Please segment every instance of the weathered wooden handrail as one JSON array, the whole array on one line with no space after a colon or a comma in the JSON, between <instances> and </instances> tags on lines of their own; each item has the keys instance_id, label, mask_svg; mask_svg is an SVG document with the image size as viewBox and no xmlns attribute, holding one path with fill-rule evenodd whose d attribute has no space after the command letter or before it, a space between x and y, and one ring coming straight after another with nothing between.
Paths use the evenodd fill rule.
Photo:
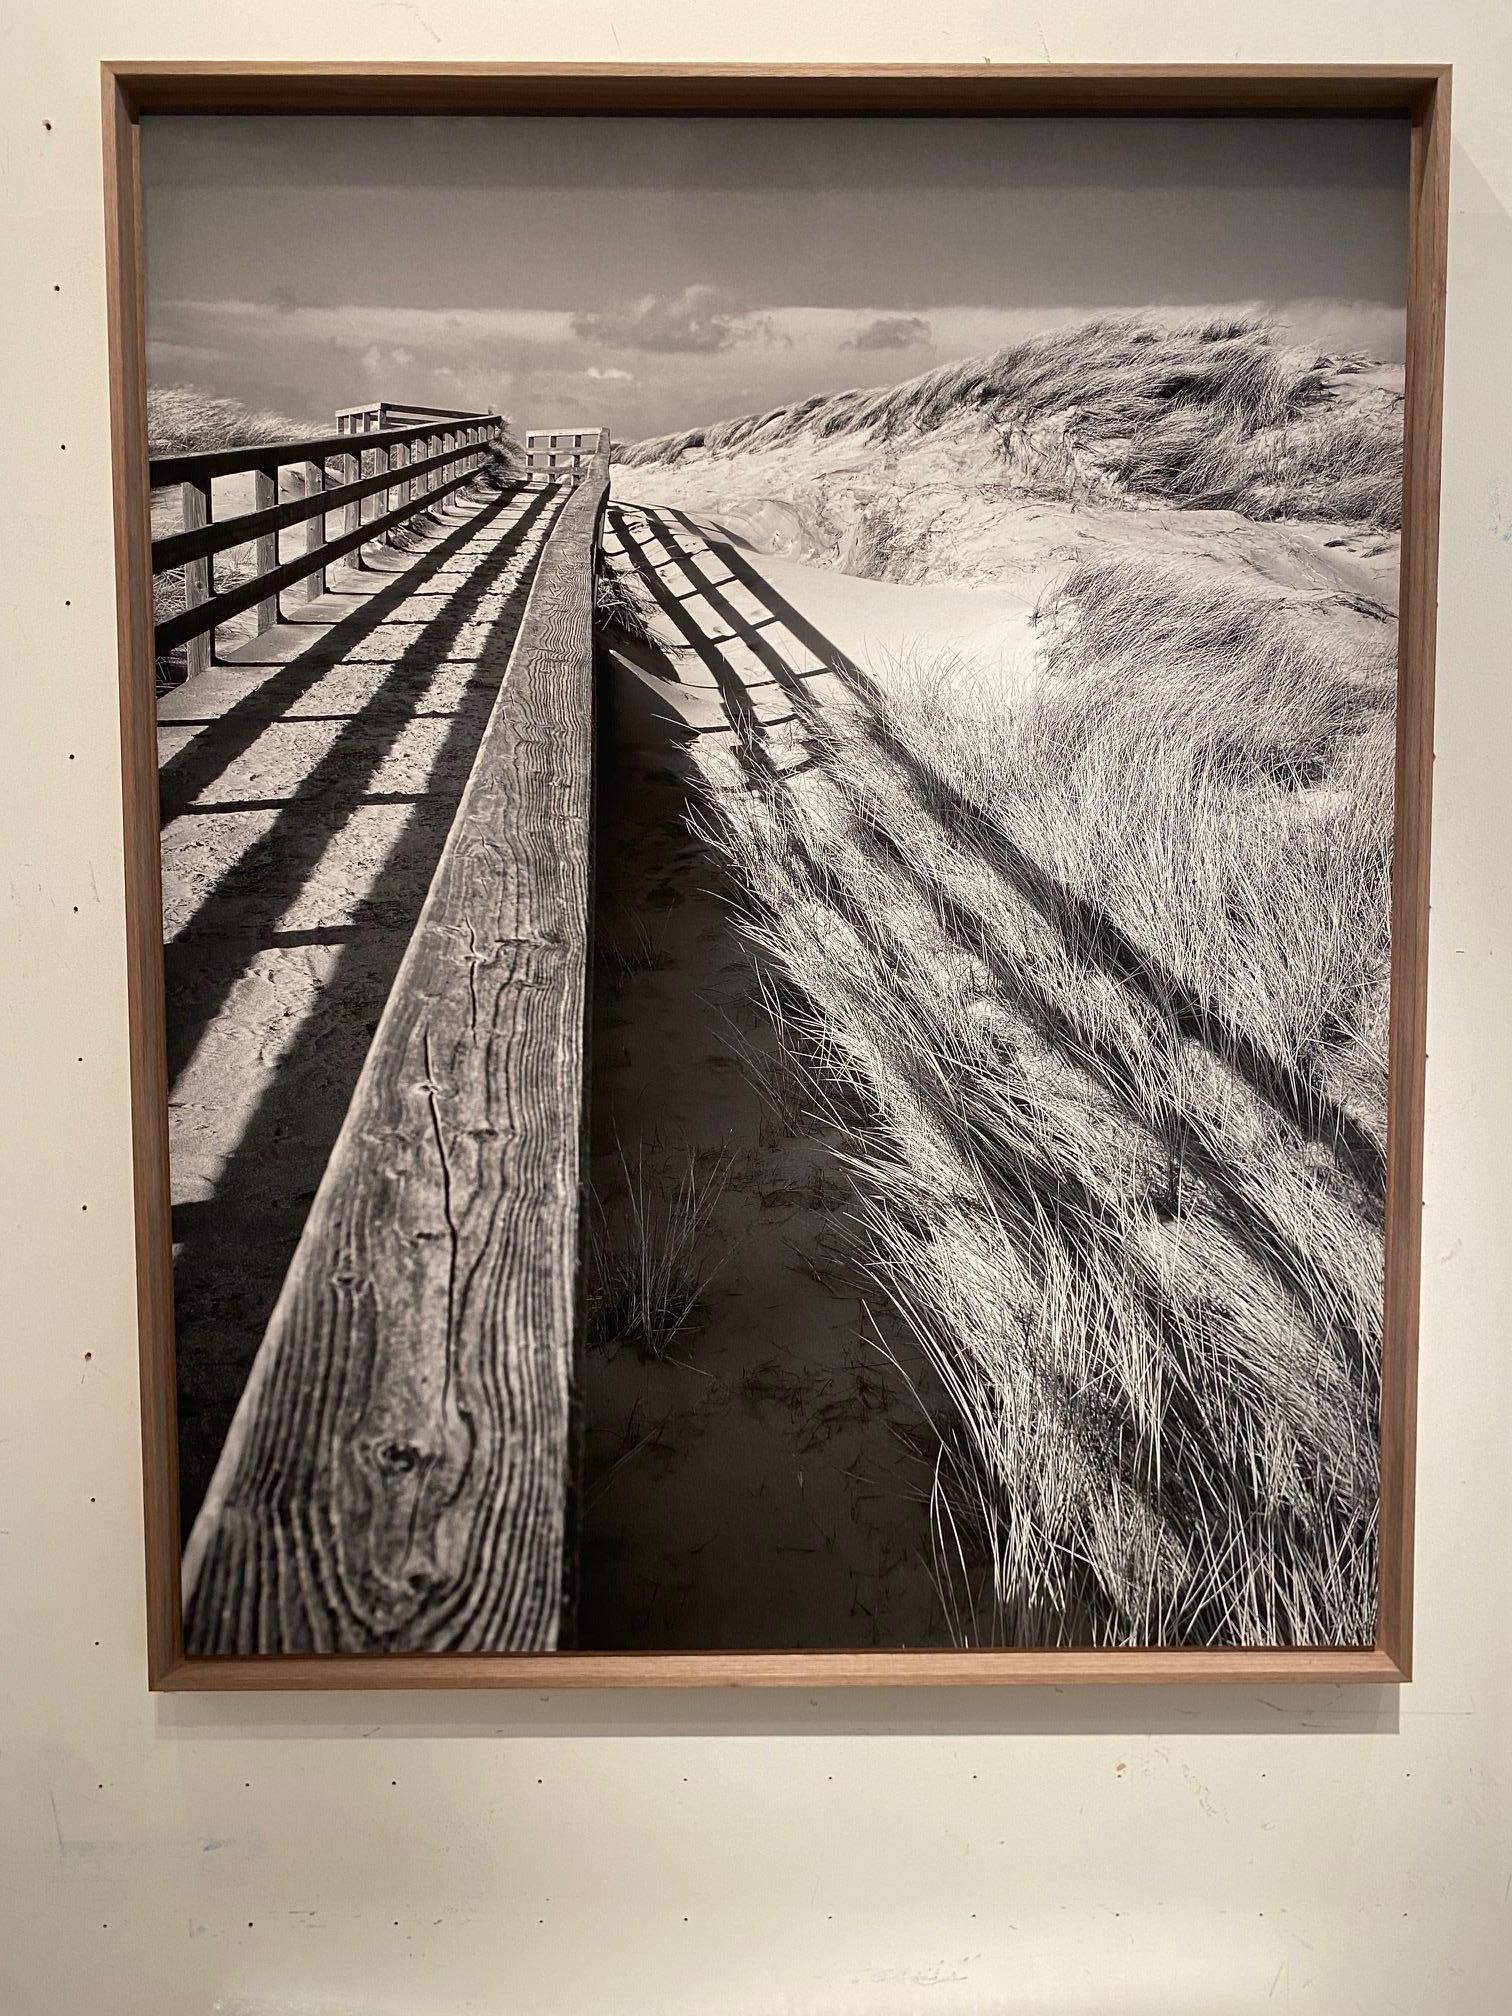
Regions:
<instances>
[{"instance_id":1,"label":"weathered wooden handrail","mask_svg":"<svg viewBox=\"0 0 1512 2016\"><path fill-rule=\"evenodd\" d=\"M566 1574L590 870L593 558L609 480L603 456L587 480L567 494L548 538L475 764L187 1548L183 1573L186 1646L192 1653L547 1650L557 1642Z\"/></svg>"},{"instance_id":2,"label":"weathered wooden handrail","mask_svg":"<svg viewBox=\"0 0 1512 2016\"><path fill-rule=\"evenodd\" d=\"M475 410L438 407L403 401L379 400L368 402L362 405L337 409L336 415L338 422L349 421L360 416L365 420L370 415L379 416L379 426L385 414L416 416L424 420L473 419L478 417ZM395 424L406 425L407 421L400 420Z\"/></svg>"},{"instance_id":3,"label":"weathered wooden handrail","mask_svg":"<svg viewBox=\"0 0 1512 2016\"><path fill-rule=\"evenodd\" d=\"M203 635L252 606L268 612L258 628L270 628L278 594L365 545L372 544L473 479L471 467L446 482L376 518L360 522L353 530L255 575L234 588L208 594L207 598L160 622L155 629L155 651L162 658L178 644Z\"/></svg>"},{"instance_id":4,"label":"weathered wooden handrail","mask_svg":"<svg viewBox=\"0 0 1512 2016\"><path fill-rule=\"evenodd\" d=\"M399 473L383 469L369 477L285 500L275 506L153 539L151 547L151 566L154 576L190 561L235 547L394 488L477 455L477 443L470 442L458 448L397 466Z\"/></svg>"},{"instance_id":5,"label":"weathered wooden handrail","mask_svg":"<svg viewBox=\"0 0 1512 2016\"><path fill-rule=\"evenodd\" d=\"M471 416L454 416L360 434L355 442L352 433L342 432L331 435L224 449L188 451L149 457L149 484L155 490L182 481L198 481L253 472L272 473L279 467L339 455L402 444L445 431L444 418L483 428L491 438L501 432L503 421L498 414L479 414Z\"/></svg>"},{"instance_id":6,"label":"weathered wooden handrail","mask_svg":"<svg viewBox=\"0 0 1512 2016\"><path fill-rule=\"evenodd\" d=\"M154 489L179 480L184 496L182 529L153 541L151 563L154 576L182 567L185 606L155 626L155 654L160 660L180 644L190 645L190 675L208 664L215 627L249 608L255 608L259 632L276 623L281 590L307 579L322 593L329 564L397 531L405 522L468 482L489 443L502 436L500 416L458 414L396 429L342 431L336 436L156 458L148 465ZM255 477L256 509L214 521L211 498L214 477L250 473ZM249 580L217 593L212 570L213 555L247 544L256 546L256 574ZM305 521L313 527L303 555L280 563L278 534ZM304 495L278 500L278 471L293 464L305 465ZM363 520L364 501L398 490L400 504L373 519ZM333 540L323 537L331 513L342 511L347 529ZM327 460L345 463L350 480L330 485L327 480ZM369 476L362 473L363 457L371 453L378 465ZM442 482L444 472L461 464L461 474ZM312 536L318 519L322 536Z\"/></svg>"}]
</instances>

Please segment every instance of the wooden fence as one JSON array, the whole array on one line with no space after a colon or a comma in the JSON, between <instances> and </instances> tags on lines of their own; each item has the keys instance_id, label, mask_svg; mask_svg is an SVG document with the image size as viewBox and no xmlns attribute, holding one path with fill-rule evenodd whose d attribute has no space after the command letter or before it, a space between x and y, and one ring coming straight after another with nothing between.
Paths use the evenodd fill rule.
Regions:
<instances>
[{"instance_id":1,"label":"wooden fence","mask_svg":"<svg viewBox=\"0 0 1512 2016\"><path fill-rule=\"evenodd\" d=\"M469 482L504 429L500 416L377 406L338 413L338 434L324 438L152 457L148 476L153 491L182 486L182 529L153 539L150 552L153 578L182 569L183 607L155 625L155 653L160 661L181 644L187 646L189 674L211 663L216 625L253 608L259 633L277 622L279 593L305 581L311 598L325 591L327 566L395 533L410 519ZM254 510L216 521L211 504L214 479L248 474L254 476ZM218 591L214 579L214 555L249 544L256 549L253 576ZM279 533L304 523L308 528L303 554L280 560ZM295 470L299 494L279 499L280 471ZM399 501L372 516L364 507L395 492ZM367 417L418 415L396 425L367 424ZM340 513L341 529L333 535L330 519Z\"/></svg>"},{"instance_id":2,"label":"wooden fence","mask_svg":"<svg viewBox=\"0 0 1512 2016\"><path fill-rule=\"evenodd\" d=\"M525 466L528 473L556 477L571 476L575 481L580 474L590 470L598 456L607 456L610 444L607 429L580 426L574 427L538 428L527 429L524 435Z\"/></svg>"},{"instance_id":3,"label":"wooden fence","mask_svg":"<svg viewBox=\"0 0 1512 2016\"><path fill-rule=\"evenodd\" d=\"M606 452L562 502L539 562L507 669L411 942L398 972L183 1560L185 1648L191 1653L544 1650L557 1644L568 1566L591 852L593 562L609 480Z\"/></svg>"}]
</instances>

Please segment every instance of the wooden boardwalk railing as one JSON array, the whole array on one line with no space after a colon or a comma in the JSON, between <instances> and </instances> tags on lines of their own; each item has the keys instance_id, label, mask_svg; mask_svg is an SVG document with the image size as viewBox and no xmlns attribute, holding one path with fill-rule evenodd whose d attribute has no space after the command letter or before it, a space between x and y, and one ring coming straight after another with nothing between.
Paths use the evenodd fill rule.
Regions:
<instances>
[{"instance_id":1,"label":"wooden boardwalk railing","mask_svg":"<svg viewBox=\"0 0 1512 2016\"><path fill-rule=\"evenodd\" d=\"M542 1650L556 1645L566 1576L590 884L593 561L609 479L604 453L561 506L538 565L505 676L410 945L401 965L183 1560L185 1644L190 1653Z\"/></svg>"},{"instance_id":2,"label":"wooden boardwalk railing","mask_svg":"<svg viewBox=\"0 0 1512 2016\"><path fill-rule=\"evenodd\" d=\"M500 415L434 412L378 406L341 412L336 436L154 457L148 467L152 490L182 486L183 529L152 540L151 565L154 578L183 569L184 607L155 625L155 652L159 660L186 643L189 674L203 670L212 657L215 626L254 607L259 632L276 623L280 591L309 580L312 594L323 592L328 565L396 532L405 522L469 482L504 429ZM212 507L213 480L248 473L255 478L255 509L216 521ZM217 592L213 577L214 555L251 543L257 550L253 577ZM278 534L303 522L310 526L304 553L280 562ZM348 426L357 414L382 418L389 411L422 412L422 418L393 426ZM279 500L279 472L296 468L302 494ZM364 517L364 503L397 491L398 503L373 517ZM344 529L332 537L328 518L342 512ZM339 480L330 482L332 463L340 465Z\"/></svg>"}]
</instances>

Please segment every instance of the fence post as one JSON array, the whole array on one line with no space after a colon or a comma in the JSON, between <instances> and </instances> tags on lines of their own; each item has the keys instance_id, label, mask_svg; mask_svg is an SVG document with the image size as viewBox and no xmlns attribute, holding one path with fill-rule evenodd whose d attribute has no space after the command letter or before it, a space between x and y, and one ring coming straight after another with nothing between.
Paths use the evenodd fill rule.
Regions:
<instances>
[{"instance_id":1,"label":"fence post","mask_svg":"<svg viewBox=\"0 0 1512 2016\"><path fill-rule=\"evenodd\" d=\"M185 531L201 529L211 522L212 513L210 481L201 482L185 481L182 485L182 526ZM185 563L183 570L183 595L185 609L202 605L212 593L212 557L206 557ZM214 660L214 629L186 641L186 676L193 676L207 669Z\"/></svg>"},{"instance_id":2,"label":"fence post","mask_svg":"<svg viewBox=\"0 0 1512 2016\"><path fill-rule=\"evenodd\" d=\"M363 471L363 457L360 449L343 457L342 482L360 481ZM344 515L344 532L348 534L359 531L362 520L362 503L360 499L346 505ZM350 564L360 571L364 565L360 544L348 555Z\"/></svg>"},{"instance_id":3,"label":"fence post","mask_svg":"<svg viewBox=\"0 0 1512 2016\"><path fill-rule=\"evenodd\" d=\"M322 511L305 521L305 550L307 555L318 550L327 537L325 515ZM304 489L308 497L324 491L324 463L313 461L304 465ZM306 601L313 600L326 592L325 570L323 566L305 578L304 593Z\"/></svg>"},{"instance_id":4,"label":"fence post","mask_svg":"<svg viewBox=\"0 0 1512 2016\"><path fill-rule=\"evenodd\" d=\"M407 507L411 499L411 480L406 476L397 483L386 499L389 508ZM390 452L390 468L407 468L410 460L408 442L396 442ZM388 543L392 546L398 546L405 527L401 524L393 528L388 535Z\"/></svg>"},{"instance_id":5,"label":"fence post","mask_svg":"<svg viewBox=\"0 0 1512 2016\"><path fill-rule=\"evenodd\" d=\"M386 446L377 446L373 452L375 466L373 474L388 473L391 468L392 457L390 448ZM374 500L376 507L373 516L382 516L390 507L392 500L392 492L386 489L377 493ZM387 539L382 543L388 543Z\"/></svg>"},{"instance_id":6,"label":"fence post","mask_svg":"<svg viewBox=\"0 0 1512 2016\"><path fill-rule=\"evenodd\" d=\"M260 511L276 505L279 498L279 481L276 470L272 474L262 470L254 471L254 508ZM254 565L258 575L270 573L279 565L278 533L260 535L255 543ZM255 604L255 626L258 635L275 626L279 619L278 598L276 594Z\"/></svg>"}]
</instances>

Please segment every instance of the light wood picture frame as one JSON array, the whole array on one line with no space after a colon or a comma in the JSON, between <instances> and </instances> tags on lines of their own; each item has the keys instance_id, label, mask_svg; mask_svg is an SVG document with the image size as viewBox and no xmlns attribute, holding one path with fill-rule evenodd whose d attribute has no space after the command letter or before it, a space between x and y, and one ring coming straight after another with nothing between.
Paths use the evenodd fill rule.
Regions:
<instances>
[{"instance_id":1,"label":"light wood picture frame","mask_svg":"<svg viewBox=\"0 0 1512 2016\"><path fill-rule=\"evenodd\" d=\"M1396 1682L1411 1678L1414 1465L1450 75L1447 65L1085 67L719 67L114 63L102 66L131 1082L144 1469L149 1685L156 1690ZM140 135L142 117L169 114L1395 116L1411 123L1385 1178L1385 1290L1380 1356L1380 1484L1375 1642L1369 1645L1042 1649L209 1653L185 1650L179 1498ZM542 563L515 662L510 719L497 716L488 731L515 750L561 705L560 667L580 667L568 706L571 764L586 778L591 717L589 574ZM516 1235L538 1290L528 1319L564 1336L578 1323L576 1213L528 1213ZM548 819L532 827L544 888L586 943L592 863L563 854L563 830ZM485 428L432 444L435 422L391 428L408 466L428 451L439 481L486 449ZM524 1031L544 1069L582 1071L581 998ZM520 1182L558 1196L562 1172L573 1179L583 1117L581 1105L554 1114L545 1174L526 1170ZM600 524L608 470L588 470L570 508L582 539ZM374 476L368 485L386 507L397 482ZM561 809L558 774L540 788ZM259 503L279 510L276 476Z\"/></svg>"}]
</instances>

